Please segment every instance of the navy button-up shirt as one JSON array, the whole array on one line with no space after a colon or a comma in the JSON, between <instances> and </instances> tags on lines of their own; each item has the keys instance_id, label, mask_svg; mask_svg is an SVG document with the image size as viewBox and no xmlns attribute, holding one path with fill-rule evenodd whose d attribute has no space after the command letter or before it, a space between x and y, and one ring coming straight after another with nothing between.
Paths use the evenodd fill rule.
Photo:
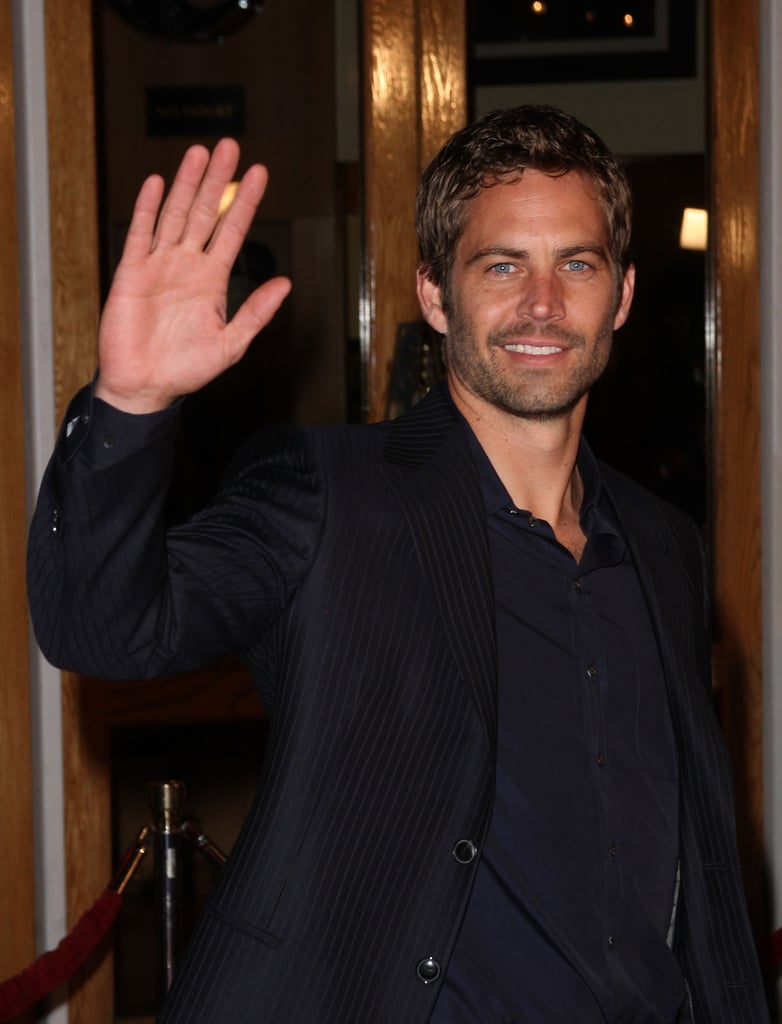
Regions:
<instances>
[{"instance_id":1,"label":"navy button-up shirt","mask_svg":"<svg viewBox=\"0 0 782 1024\"><path fill-rule=\"evenodd\" d=\"M584 441L577 462L585 489L579 520L587 540L580 563L558 541L548 524L515 507L467 424L463 423L479 467L485 501L495 597L498 656L498 738L495 809L470 901L430 1024L586 1024L632 1022L673 1024L685 997L684 979L668 944L677 877L678 837L677 761L661 660L637 576L613 512L601 491L599 468Z\"/></svg>"}]
</instances>

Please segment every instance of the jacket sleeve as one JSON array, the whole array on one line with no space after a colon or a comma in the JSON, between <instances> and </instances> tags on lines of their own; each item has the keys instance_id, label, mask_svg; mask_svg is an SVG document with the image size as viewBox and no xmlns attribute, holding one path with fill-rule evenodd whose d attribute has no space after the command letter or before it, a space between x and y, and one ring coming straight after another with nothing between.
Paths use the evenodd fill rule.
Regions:
<instances>
[{"instance_id":1,"label":"jacket sleeve","mask_svg":"<svg viewBox=\"0 0 782 1024\"><path fill-rule=\"evenodd\" d=\"M301 430L273 428L249 442L214 501L188 521L167 530L165 523L166 496L172 467L176 428L175 409L140 417L122 413L94 398L87 388L73 400L43 480L30 531L28 550L28 591L34 629L44 655L59 667L104 678L145 678L186 670L253 645L284 609L311 564L318 546L323 496Z\"/></svg>"}]
</instances>

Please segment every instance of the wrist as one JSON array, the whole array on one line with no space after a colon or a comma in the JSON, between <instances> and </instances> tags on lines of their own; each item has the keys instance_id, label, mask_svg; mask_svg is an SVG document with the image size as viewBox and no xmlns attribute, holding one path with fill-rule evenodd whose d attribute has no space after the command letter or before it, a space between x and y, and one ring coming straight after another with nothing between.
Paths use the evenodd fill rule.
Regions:
<instances>
[{"instance_id":1,"label":"wrist","mask_svg":"<svg viewBox=\"0 0 782 1024\"><path fill-rule=\"evenodd\" d=\"M160 394L141 391L133 393L119 392L107 385L99 376L96 381L94 389L94 396L119 411L139 415L159 412L169 407L176 401L178 396L164 396Z\"/></svg>"}]
</instances>

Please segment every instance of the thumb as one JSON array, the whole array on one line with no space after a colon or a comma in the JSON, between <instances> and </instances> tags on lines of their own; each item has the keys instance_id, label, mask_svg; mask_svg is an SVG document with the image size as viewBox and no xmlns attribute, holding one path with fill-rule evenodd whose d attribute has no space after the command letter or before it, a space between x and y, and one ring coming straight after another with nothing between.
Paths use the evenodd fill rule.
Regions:
<instances>
[{"instance_id":1,"label":"thumb","mask_svg":"<svg viewBox=\"0 0 782 1024\"><path fill-rule=\"evenodd\" d=\"M266 282L252 292L240 306L227 326L233 336L233 340L241 355L252 340L272 319L293 286L287 277L275 277Z\"/></svg>"}]
</instances>

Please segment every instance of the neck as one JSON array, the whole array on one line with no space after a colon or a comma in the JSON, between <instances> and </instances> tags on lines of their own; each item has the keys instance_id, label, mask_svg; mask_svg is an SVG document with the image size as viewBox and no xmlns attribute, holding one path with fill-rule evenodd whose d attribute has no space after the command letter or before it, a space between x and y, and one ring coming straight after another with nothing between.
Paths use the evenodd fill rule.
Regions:
<instances>
[{"instance_id":1,"label":"neck","mask_svg":"<svg viewBox=\"0 0 782 1024\"><path fill-rule=\"evenodd\" d=\"M584 544L578 520L583 490L576 463L586 403L585 397L572 411L550 420L531 419L505 412L476 397L458 386L450 388L453 401L471 427L516 506L549 523L562 543L572 550Z\"/></svg>"}]
</instances>

